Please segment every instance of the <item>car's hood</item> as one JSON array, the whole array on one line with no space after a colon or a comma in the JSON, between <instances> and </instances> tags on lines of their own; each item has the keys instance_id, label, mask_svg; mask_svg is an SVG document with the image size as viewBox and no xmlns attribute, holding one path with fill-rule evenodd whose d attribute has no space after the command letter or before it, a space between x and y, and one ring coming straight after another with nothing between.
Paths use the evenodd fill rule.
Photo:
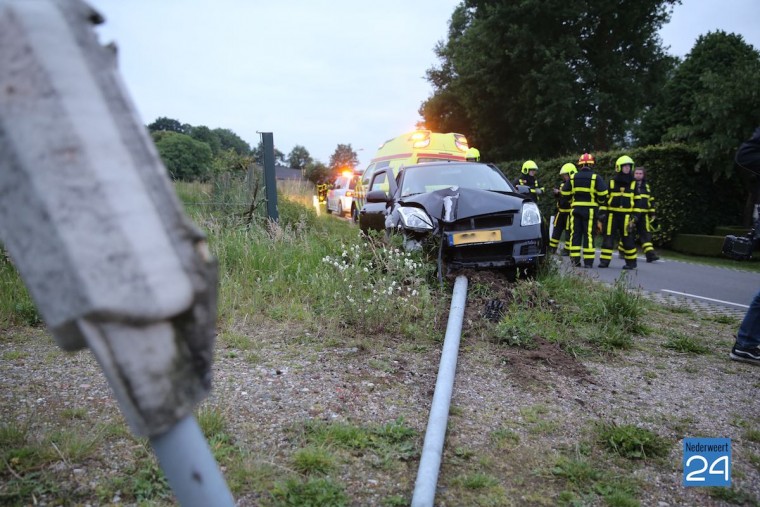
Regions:
<instances>
[{"instance_id":1,"label":"car's hood","mask_svg":"<svg viewBox=\"0 0 760 507\"><path fill-rule=\"evenodd\" d=\"M431 217L447 222L451 222L476 216L485 215L510 211L515 212L519 211L526 198L520 194L499 192L457 187L448 188L406 197L400 200L401 205L415 204L423 207Z\"/></svg>"}]
</instances>

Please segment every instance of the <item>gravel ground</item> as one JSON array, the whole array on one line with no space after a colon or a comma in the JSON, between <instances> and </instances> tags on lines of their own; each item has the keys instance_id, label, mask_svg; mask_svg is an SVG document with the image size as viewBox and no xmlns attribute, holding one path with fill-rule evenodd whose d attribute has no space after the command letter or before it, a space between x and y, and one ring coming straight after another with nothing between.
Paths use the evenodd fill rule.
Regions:
<instances>
[{"instance_id":1,"label":"gravel ground","mask_svg":"<svg viewBox=\"0 0 760 507\"><path fill-rule=\"evenodd\" d=\"M621 354L578 359L540 338L535 350L511 349L496 344L488 334L493 330L478 320L479 301L468 303L436 505L555 505L569 485L551 471L560 456L574 456L584 444L593 447L588 459L599 468L637 482L640 505L733 505L701 488L681 487L682 437L691 436L732 438L734 497L750 505L760 499L760 441L760 406L757 402L760 368L727 360L735 323L726 324L680 312L651 314L652 329L676 325L709 347L706 355L682 354L662 347L665 338L655 333L637 338L634 349ZM439 360L440 344L411 342L399 337L381 336L363 340L344 336L324 336L285 324L260 322L234 330L250 344L243 351L219 342L216 355L213 392L205 404L223 413L236 444L246 452L252 468L286 476L294 473L291 456L299 446L297 427L307 421L348 422L362 427L401 419L418 433L415 456L383 464L373 452L344 452L331 478L344 485L350 506L397 505L411 497ZM3 424L25 425L33 435L47 435L62 425L101 428L106 424L121 425L122 419L98 365L87 351L71 354L61 352L43 328L19 328L0 330L0 417ZM117 433L103 440L96 452L79 460L52 457L45 466L67 490L78 491L81 504L130 503L117 493L104 499L98 488L109 477L124 473L137 458L138 441ZM652 430L668 442L669 453L666 458L631 461L603 452L595 441L594 428L599 424L632 424ZM267 503L266 492L245 487L237 497L239 506ZM480 490L462 486L464 478L479 473L495 478L498 484ZM24 504L58 505L55 495L43 494L26 497ZM1 463L0 484L15 477L12 463ZM581 493L582 505L605 505L601 496ZM500 431L514 435L510 443L494 441Z\"/></svg>"}]
</instances>

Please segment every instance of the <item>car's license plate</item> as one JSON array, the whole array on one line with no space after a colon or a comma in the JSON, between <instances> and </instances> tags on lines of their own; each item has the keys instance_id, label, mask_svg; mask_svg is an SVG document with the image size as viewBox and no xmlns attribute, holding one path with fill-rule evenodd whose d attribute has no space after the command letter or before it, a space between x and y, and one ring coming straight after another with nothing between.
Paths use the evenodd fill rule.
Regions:
<instances>
[{"instance_id":1,"label":"car's license plate","mask_svg":"<svg viewBox=\"0 0 760 507\"><path fill-rule=\"evenodd\" d=\"M489 243L501 241L501 230L485 230L483 231L474 231L455 233L451 235L451 244L456 245L460 245L478 243Z\"/></svg>"}]
</instances>

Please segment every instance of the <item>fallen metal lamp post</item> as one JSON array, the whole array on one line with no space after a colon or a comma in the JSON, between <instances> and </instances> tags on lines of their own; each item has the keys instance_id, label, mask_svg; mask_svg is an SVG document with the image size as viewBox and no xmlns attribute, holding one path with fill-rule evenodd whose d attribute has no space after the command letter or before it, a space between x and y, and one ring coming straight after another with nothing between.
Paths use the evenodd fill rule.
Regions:
<instances>
[{"instance_id":1,"label":"fallen metal lamp post","mask_svg":"<svg viewBox=\"0 0 760 507\"><path fill-rule=\"evenodd\" d=\"M216 315L217 266L209 255L203 235L184 215L156 151L125 90L116 69L115 50L100 45L91 24L103 21L100 15L81 0L0 0L0 236L59 346L68 351L89 347L99 362L134 434L148 436L179 502L184 506L233 505L234 501L192 413L209 391Z\"/></svg>"},{"instance_id":2,"label":"fallen metal lamp post","mask_svg":"<svg viewBox=\"0 0 760 507\"><path fill-rule=\"evenodd\" d=\"M448 322L440 361L438 374L421 456L411 504L412 507L433 507L439 472L442 459L445 436L451 399L455 377L456 367L468 285L468 280L466 276L460 275L455 280Z\"/></svg>"}]
</instances>

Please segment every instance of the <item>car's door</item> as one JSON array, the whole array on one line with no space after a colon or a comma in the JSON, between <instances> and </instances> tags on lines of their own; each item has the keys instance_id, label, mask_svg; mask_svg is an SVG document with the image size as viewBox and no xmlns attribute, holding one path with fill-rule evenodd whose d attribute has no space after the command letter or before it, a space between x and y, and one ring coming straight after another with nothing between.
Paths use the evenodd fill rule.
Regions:
<instances>
[{"instance_id":1,"label":"car's door","mask_svg":"<svg viewBox=\"0 0 760 507\"><path fill-rule=\"evenodd\" d=\"M327 206L328 210L333 211L337 211L337 206L340 193L340 189L342 188L341 182L343 178L339 177L333 183L328 191L327 196Z\"/></svg>"},{"instance_id":2,"label":"car's door","mask_svg":"<svg viewBox=\"0 0 760 507\"><path fill-rule=\"evenodd\" d=\"M388 202L370 202L366 200L360 212L360 228L365 231L370 230L376 230L381 231L385 229L385 216ZM385 168L374 173L367 188L367 195L374 191L383 191L388 198L396 191L396 184L391 168Z\"/></svg>"}]
</instances>

